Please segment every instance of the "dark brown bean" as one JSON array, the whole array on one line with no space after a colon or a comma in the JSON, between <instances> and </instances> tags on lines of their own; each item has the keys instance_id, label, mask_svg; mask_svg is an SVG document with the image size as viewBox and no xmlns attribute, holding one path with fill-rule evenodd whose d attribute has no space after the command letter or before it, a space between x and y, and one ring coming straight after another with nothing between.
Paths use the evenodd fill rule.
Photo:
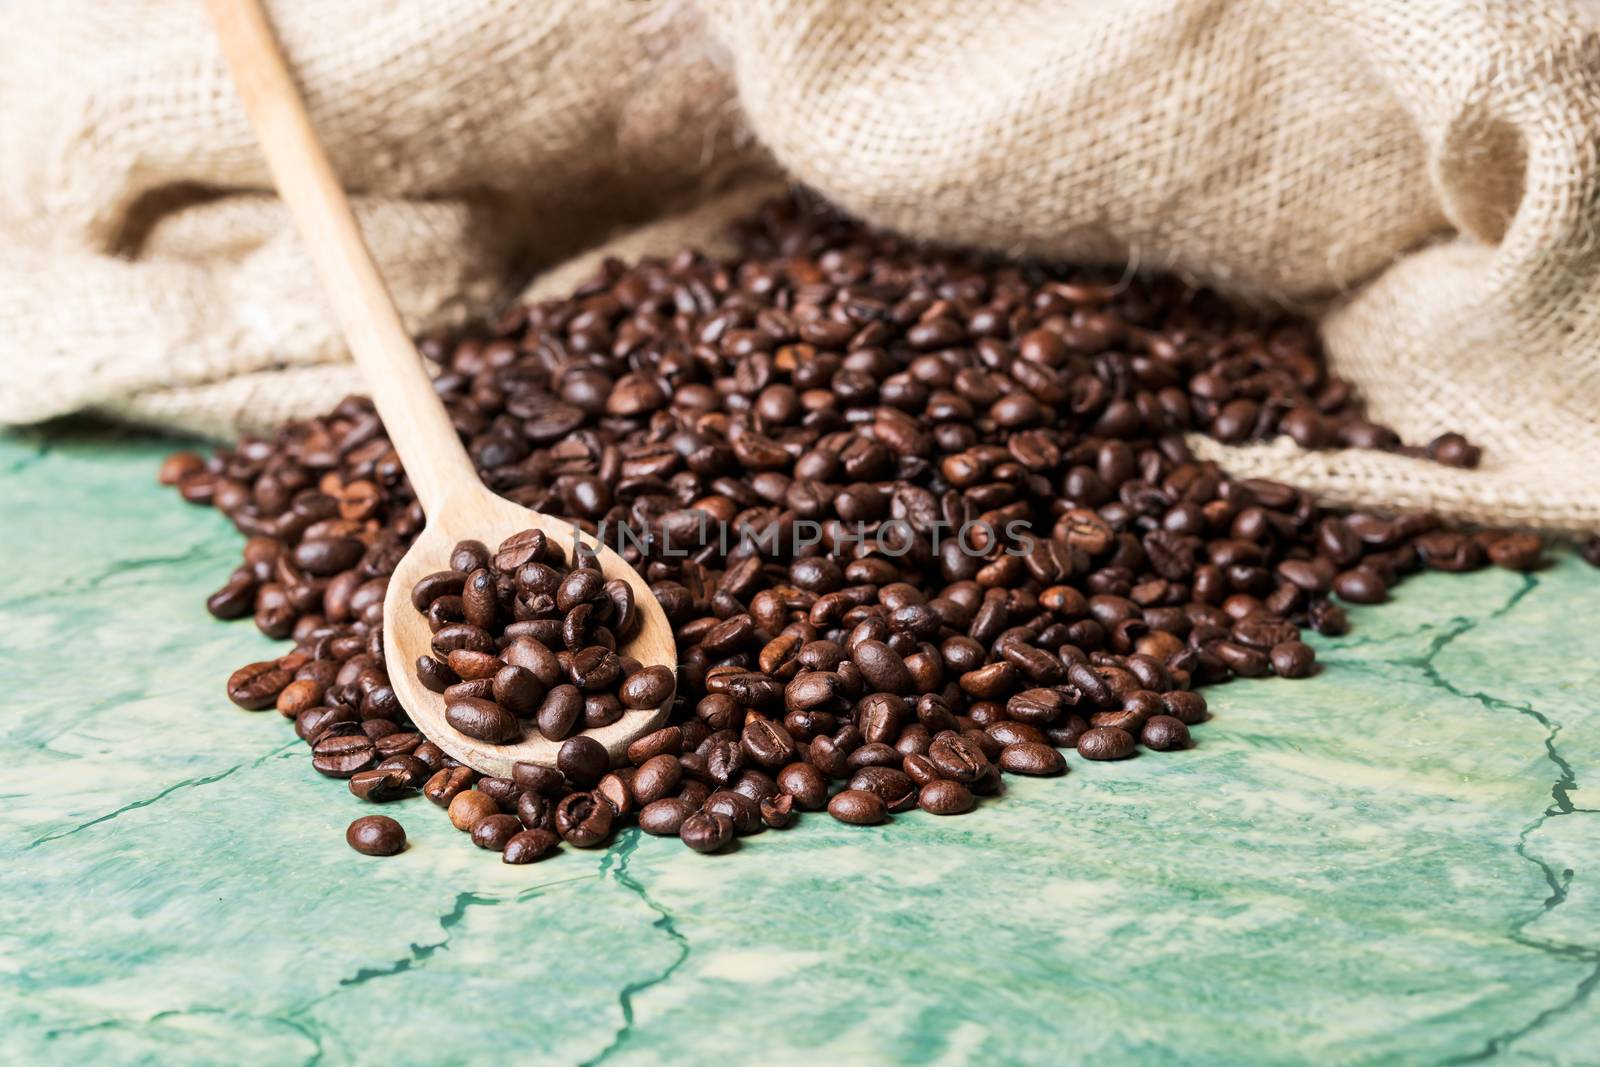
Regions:
<instances>
[{"instance_id":1,"label":"dark brown bean","mask_svg":"<svg viewBox=\"0 0 1600 1067\"><path fill-rule=\"evenodd\" d=\"M519 865L537 862L546 858L554 852L561 839L553 832L544 828L535 828L521 831L515 834L505 843L502 856L503 863Z\"/></svg>"},{"instance_id":2,"label":"dark brown bean","mask_svg":"<svg viewBox=\"0 0 1600 1067\"><path fill-rule=\"evenodd\" d=\"M853 825L873 825L881 823L887 818L887 809L882 799L874 793L863 790L847 789L835 795L828 803L827 810L838 821Z\"/></svg>"},{"instance_id":3,"label":"dark brown bean","mask_svg":"<svg viewBox=\"0 0 1600 1067\"><path fill-rule=\"evenodd\" d=\"M1007 745L1001 752L998 762L999 769L1011 773L1032 776L1052 776L1064 773L1067 769L1065 760L1055 748L1041 743L1024 742Z\"/></svg>"},{"instance_id":4,"label":"dark brown bean","mask_svg":"<svg viewBox=\"0 0 1600 1067\"><path fill-rule=\"evenodd\" d=\"M1132 755L1135 749L1134 739L1127 731L1116 727L1098 727L1085 732L1078 740L1077 749L1080 755L1088 759L1097 761L1122 759Z\"/></svg>"},{"instance_id":5,"label":"dark brown bean","mask_svg":"<svg viewBox=\"0 0 1600 1067\"><path fill-rule=\"evenodd\" d=\"M346 831L346 841L352 849L365 855L374 856L388 856L397 854L406 848L406 836L403 827L394 819L383 816L365 816L352 821Z\"/></svg>"},{"instance_id":6,"label":"dark brown bean","mask_svg":"<svg viewBox=\"0 0 1600 1067\"><path fill-rule=\"evenodd\" d=\"M922 785L918 797L918 804L923 810L935 815L957 815L971 811L975 803L973 795L967 787L958 782L945 779L935 779Z\"/></svg>"},{"instance_id":7,"label":"dark brown bean","mask_svg":"<svg viewBox=\"0 0 1600 1067\"><path fill-rule=\"evenodd\" d=\"M520 739L523 732L522 726L513 715L491 700L460 698L446 703L446 720L451 727L470 737L494 744L503 744Z\"/></svg>"}]
</instances>

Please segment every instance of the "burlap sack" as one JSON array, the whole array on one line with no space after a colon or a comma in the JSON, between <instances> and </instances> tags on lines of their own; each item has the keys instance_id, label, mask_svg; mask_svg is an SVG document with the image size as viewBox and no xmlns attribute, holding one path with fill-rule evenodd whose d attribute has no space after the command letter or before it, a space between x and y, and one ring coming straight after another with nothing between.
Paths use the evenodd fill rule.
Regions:
<instances>
[{"instance_id":1,"label":"burlap sack","mask_svg":"<svg viewBox=\"0 0 1600 1067\"><path fill-rule=\"evenodd\" d=\"M1454 428L1486 447L1484 469L1469 473L1366 451L1304 453L1283 442L1236 449L1197 439L1196 448L1242 474L1285 477L1343 503L1432 507L1465 519L1573 530L1600 529L1600 18L1579 0L552 0L519 4L486 0L279 0L271 7L314 114L411 323L419 329L485 310L527 278L627 227L665 218L623 238L628 252L713 243L721 219L753 201L778 168L863 217L923 237L1040 255L1162 268L1318 315L1335 368L1358 383L1374 415L1417 443ZM44 0L0 7L0 420L21 423L81 409L219 433L258 427L357 387L300 250L277 206L201 15L191 0ZM570 284L592 258L542 275L540 292Z\"/></svg>"}]
</instances>

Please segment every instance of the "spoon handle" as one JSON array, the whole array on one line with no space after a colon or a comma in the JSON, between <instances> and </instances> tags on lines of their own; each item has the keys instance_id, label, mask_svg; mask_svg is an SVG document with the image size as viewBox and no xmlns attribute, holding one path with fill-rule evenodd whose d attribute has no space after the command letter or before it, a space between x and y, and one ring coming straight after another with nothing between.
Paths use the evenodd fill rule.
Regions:
<instances>
[{"instance_id":1,"label":"spoon handle","mask_svg":"<svg viewBox=\"0 0 1600 1067\"><path fill-rule=\"evenodd\" d=\"M204 0L229 68L280 195L287 206L331 302L348 345L365 378L373 400L425 513L432 517L452 492L479 481L394 305L392 297L363 238L342 187L315 132L260 0Z\"/></svg>"}]
</instances>

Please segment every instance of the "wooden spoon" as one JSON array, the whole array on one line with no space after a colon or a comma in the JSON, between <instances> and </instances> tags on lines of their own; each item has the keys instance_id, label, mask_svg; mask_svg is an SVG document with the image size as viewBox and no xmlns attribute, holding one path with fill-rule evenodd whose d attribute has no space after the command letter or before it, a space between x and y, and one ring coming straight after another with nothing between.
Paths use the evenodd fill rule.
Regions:
<instances>
[{"instance_id":1,"label":"wooden spoon","mask_svg":"<svg viewBox=\"0 0 1600 1067\"><path fill-rule=\"evenodd\" d=\"M523 508L493 494L481 483L401 321L390 294L365 243L337 177L319 141L259 0L205 0L225 57L281 197L289 209L333 305L349 347L365 377L375 405L428 521L390 578L384 603L385 659L390 684L419 730L453 757L487 775L509 776L516 761L555 765L559 745L530 730L534 739L503 745L488 744L460 733L446 723L444 698L422 686L415 673L416 658L431 653L431 628L409 600L413 585L426 574L445 569L454 544L472 538L493 547L512 533L537 527L570 555L580 532L565 521ZM663 610L640 575L615 552L584 535L584 542L596 548L604 575L630 584L642 619L637 633L624 650L645 666L662 665L676 671L675 642ZM659 709L628 710L618 722L587 734L604 745L615 764L631 741L661 725L671 704L671 698Z\"/></svg>"}]
</instances>

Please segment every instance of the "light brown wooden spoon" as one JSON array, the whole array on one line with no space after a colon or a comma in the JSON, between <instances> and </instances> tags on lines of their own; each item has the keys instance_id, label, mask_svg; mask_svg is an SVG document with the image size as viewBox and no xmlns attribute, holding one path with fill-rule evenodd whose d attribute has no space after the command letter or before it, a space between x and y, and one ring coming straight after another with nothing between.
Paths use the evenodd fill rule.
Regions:
<instances>
[{"instance_id":1,"label":"light brown wooden spoon","mask_svg":"<svg viewBox=\"0 0 1600 1067\"><path fill-rule=\"evenodd\" d=\"M530 727L533 739L506 745L487 744L448 726L443 698L424 687L414 673L417 657L431 653L431 630L409 600L412 588L424 575L447 568L450 551L459 540L476 539L492 547L513 533L537 527L570 555L579 532L565 521L523 508L493 494L481 483L401 321L389 291L365 243L342 188L317 137L259 0L205 0L225 57L280 194L289 209L333 305L349 347L365 377L375 405L428 521L390 578L384 604L385 658L390 684L419 730L453 757L483 773L508 777L516 761L555 765L559 744L545 739ZM675 643L665 615L641 576L614 551L584 537L597 550L604 575L626 581L633 589L642 624L624 650L646 666L663 665L676 671ZM618 761L629 742L661 725L672 702L659 708L628 711L613 725L588 732Z\"/></svg>"}]
</instances>

